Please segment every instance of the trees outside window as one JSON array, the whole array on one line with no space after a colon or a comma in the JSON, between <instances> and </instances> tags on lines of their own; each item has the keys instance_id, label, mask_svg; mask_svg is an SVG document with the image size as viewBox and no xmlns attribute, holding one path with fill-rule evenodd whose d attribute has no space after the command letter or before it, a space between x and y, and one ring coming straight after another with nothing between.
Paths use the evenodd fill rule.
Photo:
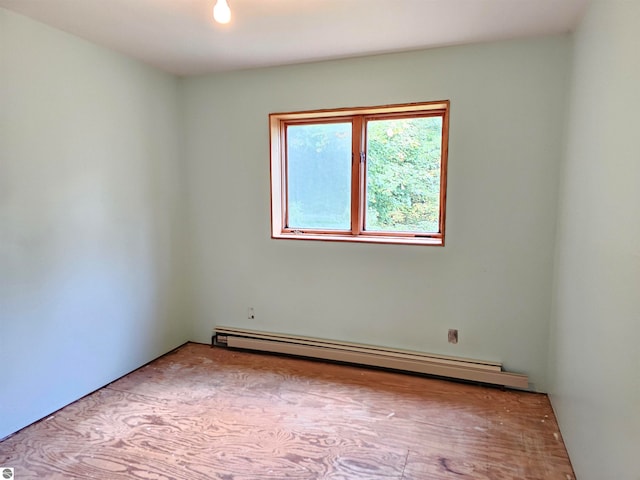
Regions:
<instances>
[{"instance_id":1,"label":"trees outside window","mask_svg":"<svg viewBox=\"0 0 640 480\"><path fill-rule=\"evenodd\" d=\"M449 101L416 104L277 114L270 115L271 147L272 235L275 238L444 245L444 233Z\"/></svg>"}]
</instances>

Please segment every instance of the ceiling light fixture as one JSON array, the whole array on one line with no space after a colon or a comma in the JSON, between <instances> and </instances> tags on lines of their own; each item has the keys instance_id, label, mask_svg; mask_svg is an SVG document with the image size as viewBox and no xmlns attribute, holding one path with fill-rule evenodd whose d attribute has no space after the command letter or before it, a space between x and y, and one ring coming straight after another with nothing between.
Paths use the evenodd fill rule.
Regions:
<instances>
[{"instance_id":1,"label":"ceiling light fixture","mask_svg":"<svg viewBox=\"0 0 640 480\"><path fill-rule=\"evenodd\" d=\"M227 0L218 0L213 8L213 17L218 23L225 24L229 23L231 16L231 11L227 2Z\"/></svg>"}]
</instances>

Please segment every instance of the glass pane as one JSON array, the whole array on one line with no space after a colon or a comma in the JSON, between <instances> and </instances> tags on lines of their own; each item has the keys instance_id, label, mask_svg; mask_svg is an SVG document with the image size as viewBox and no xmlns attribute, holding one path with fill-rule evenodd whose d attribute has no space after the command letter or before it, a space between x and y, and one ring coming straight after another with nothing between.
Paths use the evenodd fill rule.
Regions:
<instances>
[{"instance_id":1,"label":"glass pane","mask_svg":"<svg viewBox=\"0 0 640 480\"><path fill-rule=\"evenodd\" d=\"M288 125L287 130L288 208L289 228L298 229L313 229L350 230L351 145L351 123L324 123L320 124Z\"/></svg>"},{"instance_id":2,"label":"glass pane","mask_svg":"<svg viewBox=\"0 0 640 480\"><path fill-rule=\"evenodd\" d=\"M385 120L372 120L367 122L366 214L365 219L365 231L397 231L432 233L439 232L441 151L442 135L442 117L423 117Z\"/></svg>"}]
</instances>

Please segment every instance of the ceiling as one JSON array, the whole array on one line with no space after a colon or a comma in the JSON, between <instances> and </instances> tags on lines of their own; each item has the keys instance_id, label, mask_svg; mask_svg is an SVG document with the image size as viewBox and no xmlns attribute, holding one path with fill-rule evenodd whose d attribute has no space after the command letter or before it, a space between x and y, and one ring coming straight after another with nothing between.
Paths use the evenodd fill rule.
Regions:
<instances>
[{"instance_id":1,"label":"ceiling","mask_svg":"<svg viewBox=\"0 0 640 480\"><path fill-rule=\"evenodd\" d=\"M219 25L212 20L212 8L216 0L0 0L0 6L148 63L168 72L180 75L190 75L276 65L281 65L434 47L555 34L569 32L578 24L588 0L228 0L233 15L230 25Z\"/></svg>"}]
</instances>

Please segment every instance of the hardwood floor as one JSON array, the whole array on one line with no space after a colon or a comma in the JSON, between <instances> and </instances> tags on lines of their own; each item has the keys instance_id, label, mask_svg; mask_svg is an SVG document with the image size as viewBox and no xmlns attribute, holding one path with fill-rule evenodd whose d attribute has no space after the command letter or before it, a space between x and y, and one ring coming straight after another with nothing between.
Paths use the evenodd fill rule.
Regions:
<instances>
[{"instance_id":1,"label":"hardwood floor","mask_svg":"<svg viewBox=\"0 0 640 480\"><path fill-rule=\"evenodd\" d=\"M209 479L232 480L267 479L392 479L571 480L575 478L549 402L545 395L496 389L361 368L228 350L190 343L0 442L0 466L15 467L15 480L34 479Z\"/></svg>"}]
</instances>

